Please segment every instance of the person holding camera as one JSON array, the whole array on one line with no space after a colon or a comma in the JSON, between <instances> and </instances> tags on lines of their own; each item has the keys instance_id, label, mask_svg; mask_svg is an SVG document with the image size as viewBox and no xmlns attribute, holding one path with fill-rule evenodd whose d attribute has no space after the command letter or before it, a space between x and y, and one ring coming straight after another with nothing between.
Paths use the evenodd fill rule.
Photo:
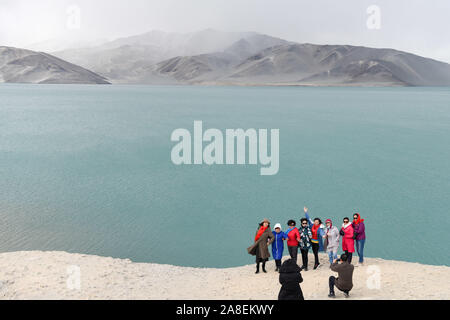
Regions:
<instances>
[{"instance_id":1,"label":"person holding camera","mask_svg":"<svg viewBox=\"0 0 450 320\"><path fill-rule=\"evenodd\" d=\"M338 277L330 276L329 281L329 286L330 290L329 297L334 298L336 297L334 287L338 288L339 290L343 292L346 298L349 298L349 293L353 287L353 283L352 278L353 276L354 266L348 263L348 257L346 254L342 254L340 259L335 260L331 267L331 270L338 273Z\"/></svg>"},{"instance_id":2,"label":"person holding camera","mask_svg":"<svg viewBox=\"0 0 450 320\"><path fill-rule=\"evenodd\" d=\"M341 230L340 229L340 234L342 237L342 249L345 253L348 258L348 263L351 264L353 251L354 252L355 252L354 243L354 230L352 224L347 216L343 220L343 224Z\"/></svg>"}]
</instances>

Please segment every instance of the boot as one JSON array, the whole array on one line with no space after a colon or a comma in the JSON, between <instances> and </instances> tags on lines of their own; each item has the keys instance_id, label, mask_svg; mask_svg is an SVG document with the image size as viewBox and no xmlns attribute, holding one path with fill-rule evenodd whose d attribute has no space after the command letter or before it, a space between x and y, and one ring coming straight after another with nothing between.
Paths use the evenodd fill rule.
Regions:
<instances>
[{"instance_id":1,"label":"boot","mask_svg":"<svg viewBox=\"0 0 450 320\"><path fill-rule=\"evenodd\" d=\"M344 291L344 294L345 298L349 298L349 291Z\"/></svg>"},{"instance_id":2,"label":"boot","mask_svg":"<svg viewBox=\"0 0 450 320\"><path fill-rule=\"evenodd\" d=\"M328 296L330 298L336 298L334 291L331 291Z\"/></svg>"},{"instance_id":3,"label":"boot","mask_svg":"<svg viewBox=\"0 0 450 320\"><path fill-rule=\"evenodd\" d=\"M258 262L256 266L256 270L255 274L258 274L259 273L259 269L260 265Z\"/></svg>"},{"instance_id":4,"label":"boot","mask_svg":"<svg viewBox=\"0 0 450 320\"><path fill-rule=\"evenodd\" d=\"M267 273L266 269L265 268L265 264L267 263L263 262L262 267L263 272L266 273Z\"/></svg>"}]
</instances>

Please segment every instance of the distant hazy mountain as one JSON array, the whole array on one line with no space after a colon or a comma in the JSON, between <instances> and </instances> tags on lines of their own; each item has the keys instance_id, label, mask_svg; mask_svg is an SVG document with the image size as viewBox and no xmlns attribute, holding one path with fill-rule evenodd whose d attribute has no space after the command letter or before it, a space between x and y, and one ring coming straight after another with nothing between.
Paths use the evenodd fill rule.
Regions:
<instances>
[{"instance_id":1,"label":"distant hazy mountain","mask_svg":"<svg viewBox=\"0 0 450 320\"><path fill-rule=\"evenodd\" d=\"M289 44L267 48L237 63L226 63L228 57L218 53L189 57L180 57L159 63L153 72L160 76L164 75L177 81L199 84L277 84L310 85L359 85L408 86L450 86L450 65L442 62L391 49L377 49L353 46L335 45Z\"/></svg>"},{"instance_id":2,"label":"distant hazy mountain","mask_svg":"<svg viewBox=\"0 0 450 320\"><path fill-rule=\"evenodd\" d=\"M108 84L108 81L103 77L81 67L67 62L48 54L28 50L9 47L0 47L0 83L42 83L79 84Z\"/></svg>"},{"instance_id":3,"label":"distant hazy mountain","mask_svg":"<svg viewBox=\"0 0 450 320\"><path fill-rule=\"evenodd\" d=\"M41 52L48 52L48 53L72 49L73 50L90 47L97 46L107 42L109 40L102 38L97 38L93 36L87 37L83 34L80 34L76 32L72 32L63 36L43 41L32 43L22 47L25 49Z\"/></svg>"},{"instance_id":4,"label":"distant hazy mountain","mask_svg":"<svg viewBox=\"0 0 450 320\"><path fill-rule=\"evenodd\" d=\"M159 62L179 56L188 56L221 52L234 45L237 46L229 52L238 56L241 60L258 51L271 46L288 43L287 41L251 32L225 32L208 29L203 31L184 34L159 31L153 31L140 35L119 39L94 47L61 51L52 53L56 56L94 71L116 82L132 83L144 81L152 83L151 78L159 75L152 75L148 74L150 68ZM241 43L248 39L247 47ZM164 78L157 81L165 82Z\"/></svg>"},{"instance_id":5,"label":"distant hazy mountain","mask_svg":"<svg viewBox=\"0 0 450 320\"><path fill-rule=\"evenodd\" d=\"M343 45L320 45L292 43L278 38L252 32L222 32L209 29L203 31L185 34L155 31L131 37L123 38L94 47L74 50L67 50L55 53L58 57L84 67L104 76L115 83L176 84L283 85L310 85L355 86L359 85L380 86L450 86L450 64L391 49L380 49Z\"/></svg>"}]
</instances>

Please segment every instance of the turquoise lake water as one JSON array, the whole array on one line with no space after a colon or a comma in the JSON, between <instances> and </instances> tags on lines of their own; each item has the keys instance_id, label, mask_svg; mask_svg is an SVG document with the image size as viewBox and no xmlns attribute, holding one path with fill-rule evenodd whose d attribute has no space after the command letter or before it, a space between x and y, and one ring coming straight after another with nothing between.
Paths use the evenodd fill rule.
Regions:
<instances>
[{"instance_id":1,"label":"turquoise lake water","mask_svg":"<svg viewBox=\"0 0 450 320\"><path fill-rule=\"evenodd\" d=\"M0 85L0 251L35 250L59 250L131 259L138 262L155 262L186 266L227 267L254 263L254 258L245 252L251 243L258 223L264 216L285 226L289 219L299 220L303 214L303 206L309 206L312 217L331 218L340 225L343 217L358 211L367 220L366 256L450 266L449 244L450 235L450 88L313 88L291 87L166 87L132 86L34 85ZM170 160L172 131L178 128L193 130L193 120L202 120L205 128L229 129L268 128L280 129L280 170L276 176L260 176L258 166L175 166Z\"/></svg>"}]
</instances>

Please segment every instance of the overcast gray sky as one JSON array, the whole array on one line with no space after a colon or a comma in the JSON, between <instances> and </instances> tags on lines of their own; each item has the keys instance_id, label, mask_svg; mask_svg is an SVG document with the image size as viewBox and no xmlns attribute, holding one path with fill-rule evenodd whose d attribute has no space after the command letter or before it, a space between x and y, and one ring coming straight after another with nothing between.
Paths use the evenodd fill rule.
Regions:
<instances>
[{"instance_id":1,"label":"overcast gray sky","mask_svg":"<svg viewBox=\"0 0 450 320\"><path fill-rule=\"evenodd\" d=\"M254 31L294 41L322 44L349 44L376 47L388 47L403 50L444 61L450 62L450 0L308 0L157 0L0 0L0 45L22 47L52 39L62 42L68 39L76 40L109 39L142 33L155 29L176 32L188 32L211 28L226 31ZM370 5L377 5L380 10L381 29L369 29L366 24L371 15L366 12ZM67 9L75 4L80 10L80 28L70 28L74 12Z\"/></svg>"}]
</instances>

